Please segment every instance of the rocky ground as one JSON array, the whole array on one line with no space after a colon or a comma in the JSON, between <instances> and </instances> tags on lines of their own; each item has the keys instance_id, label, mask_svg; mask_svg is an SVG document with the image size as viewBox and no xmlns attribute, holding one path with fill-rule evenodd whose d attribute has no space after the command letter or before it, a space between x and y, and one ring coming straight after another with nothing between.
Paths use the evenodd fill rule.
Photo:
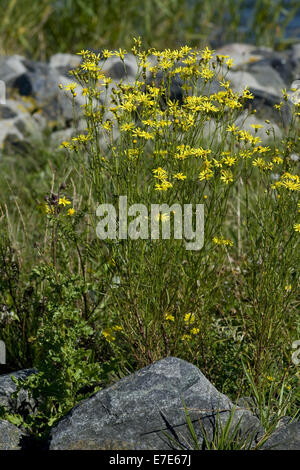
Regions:
<instances>
[{"instance_id":1,"label":"rocky ground","mask_svg":"<svg viewBox=\"0 0 300 470\"><path fill-rule=\"evenodd\" d=\"M167 357L120 380L109 387L99 391L76 406L52 428L49 438L41 447L45 450L160 450L185 449L193 449L191 438L188 430L183 402L187 408L196 433L200 449L205 448L204 432L211 440L217 424L224 425L234 407L232 429L238 428L238 438L244 441L248 440L249 447L253 448L258 444L264 434L264 430L258 418L248 404L250 399L240 399L238 404L233 404L229 398L219 392L205 377L197 367L178 358ZM37 371L30 369L0 376L0 405L11 413L36 413L36 405L23 389L16 398L13 394L17 388L11 376L21 379ZM261 450L300 450L300 421L294 421L286 417L279 421L277 427L268 440L261 446ZM4 420L0 420L0 450L10 450L27 449L33 446L34 441L25 431Z\"/></svg>"},{"instance_id":2,"label":"rocky ground","mask_svg":"<svg viewBox=\"0 0 300 470\"><path fill-rule=\"evenodd\" d=\"M59 84L66 85L72 82L68 72L80 64L81 59L79 55L63 54L54 54L48 63L35 62L18 55L7 57L0 57L0 79L6 84L6 104L0 104L0 152L4 152L6 148L24 146L29 139L40 139L46 129L51 133L51 141L53 146L58 146L63 140L67 140L76 133L74 122L73 108L71 98L59 88ZM293 81L300 77L300 44L296 44L290 49L280 53L267 48L258 48L245 44L229 44L217 50L216 53L228 55L234 59L234 66L229 72L227 77L231 82L234 91L241 91L247 85L256 98L251 102L251 106L257 109L256 115L251 115L242 127L249 128L251 124L263 123L267 119L271 120L279 138L281 121L273 106L281 100L282 96L281 89L289 90ZM116 82L133 82L136 76L137 68L135 57L129 53L125 58L126 69L119 58L113 57L107 60L104 67L105 73ZM85 100L78 86L76 101L76 111L80 114L80 104L84 104ZM288 122L290 116L287 107L283 113L284 122ZM173 92L175 97L180 93L179 85L175 84ZM78 125L81 130L85 129L85 124L82 120ZM244 115L239 120L243 121Z\"/></svg>"}]
</instances>

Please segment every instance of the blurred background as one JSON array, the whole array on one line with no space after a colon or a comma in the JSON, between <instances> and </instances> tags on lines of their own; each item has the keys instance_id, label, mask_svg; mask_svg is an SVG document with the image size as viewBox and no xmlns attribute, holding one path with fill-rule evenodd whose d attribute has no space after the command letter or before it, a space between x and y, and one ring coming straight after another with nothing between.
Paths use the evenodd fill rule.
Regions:
<instances>
[{"instance_id":1,"label":"blurred background","mask_svg":"<svg viewBox=\"0 0 300 470\"><path fill-rule=\"evenodd\" d=\"M55 52L77 52L82 49L123 48L130 48L133 36L142 36L144 47L173 48L186 44L199 47L208 45L214 48L229 42L245 42L261 46L271 47L277 50L282 50L299 41L300 33L300 0L141 0L0 0L0 54L21 54L33 59L45 60Z\"/></svg>"}]
</instances>

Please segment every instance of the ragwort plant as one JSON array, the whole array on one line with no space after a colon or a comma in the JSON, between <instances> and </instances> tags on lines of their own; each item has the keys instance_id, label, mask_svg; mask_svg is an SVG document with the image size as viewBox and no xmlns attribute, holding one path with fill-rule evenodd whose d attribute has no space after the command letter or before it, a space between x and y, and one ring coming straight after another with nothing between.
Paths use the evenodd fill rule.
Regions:
<instances>
[{"instance_id":1,"label":"ragwort plant","mask_svg":"<svg viewBox=\"0 0 300 470\"><path fill-rule=\"evenodd\" d=\"M250 131L237 126L236 121L253 97L247 88L239 95L231 90L226 74L232 63L229 57L215 54L207 48L197 51L185 46L178 50L142 50L140 39L136 39L132 51L137 60L138 70L136 79L114 83L103 71L104 63L112 56L119 57L125 68L125 51L103 51L103 57L89 51L81 51L82 65L73 72L74 81L67 88L75 103L79 82L86 100L83 110L87 125L86 130L61 146L65 150L65 159L58 156L47 191L34 189L35 199L27 198L31 214L36 212L38 235L25 227L31 221L19 207L23 230L15 231L16 222L11 219L12 203L8 198L0 215L9 239L1 241L1 308L13 315L1 317L1 337L9 345L9 355L18 367L35 365L40 373L22 384L36 397L43 397L36 417L26 416L24 424L40 436L77 402L103 385L163 357L171 355L193 362L218 388L234 397L250 394L254 384L256 390L267 394L270 372L273 378L272 412L276 414L276 398L280 403L292 393L295 406L290 399L285 411L292 413L299 400L299 376L296 366L291 363L291 345L299 336L299 176L297 172L299 148L299 103L295 101L290 124L280 139L275 136L270 121L264 126L269 142L262 142L259 134L261 125L253 125ZM99 203L111 203L118 209L118 197L127 195L128 205L141 202L148 208L153 204L204 204L205 218L204 246L198 251L186 250L185 240L167 239L99 239L96 234L97 219L96 210ZM174 225L172 213L164 208L159 217L161 228ZM241 364L241 358L248 364L252 380L250 386ZM287 95L283 90L283 101L276 107L288 106ZM25 263L21 253L28 246ZM281 388L283 372L286 380Z\"/></svg>"},{"instance_id":2,"label":"ragwort plant","mask_svg":"<svg viewBox=\"0 0 300 470\"><path fill-rule=\"evenodd\" d=\"M224 387L224 367L226 371L225 389L242 374L238 359L242 353L252 365L256 384L263 379L270 365L277 361L279 368L290 364L291 339L297 337L299 300L296 295L299 284L299 224L297 220L299 181L296 160L292 158L299 150L299 102L291 109L293 117L284 137L278 142L270 123L266 121L266 134L270 140L265 146L258 135L261 125L253 125L253 133L237 127L235 121L253 96L247 88L239 95L231 90L225 74L232 64L230 57L213 54L211 50L196 51L186 46L174 51L142 50L140 40L136 39L132 51L138 62L137 80L114 84L101 69L110 56L118 56L125 68L125 51L103 51L103 58L89 51L81 51L83 63L72 75L82 86L87 99L84 111L87 122L86 132L61 145L74 153L73 161L85 166L85 176L90 183L95 212L97 204L111 202L117 206L119 195L127 195L128 204L143 203L148 207L152 204L205 203L205 245L199 252L187 251L183 242L176 240L102 240L111 256L112 278L118 280L113 293L113 303L107 302L107 313L110 319L105 335L111 346L115 348L115 336L111 329L114 322L121 326L126 355L137 368L167 355L178 355L197 363L210 379ZM162 225L173 221L170 213L160 215ZM286 91L283 91L283 102L277 105L278 112L284 103L288 106ZM180 84L181 92L176 96L173 87ZM76 87L74 83L70 88L75 100ZM279 174L279 181L272 182L273 174Z\"/></svg>"}]
</instances>

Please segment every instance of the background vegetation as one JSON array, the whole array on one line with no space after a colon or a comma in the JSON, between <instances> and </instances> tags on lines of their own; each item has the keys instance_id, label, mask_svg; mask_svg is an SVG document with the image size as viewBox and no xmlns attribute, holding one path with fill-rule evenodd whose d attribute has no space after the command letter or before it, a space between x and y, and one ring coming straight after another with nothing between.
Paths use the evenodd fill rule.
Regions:
<instances>
[{"instance_id":1,"label":"background vegetation","mask_svg":"<svg viewBox=\"0 0 300 470\"><path fill-rule=\"evenodd\" d=\"M87 48L92 49L130 47L132 37L142 35L145 47L156 47L160 48L175 47L186 44L199 47L210 44L214 47L225 42L250 42L258 45L282 48L295 40L286 34L287 28L296 14L300 15L299 2L295 0L234 0L146 0L142 2L135 0L0 0L0 52L10 54L16 53L43 60L57 52L75 52Z\"/></svg>"}]
</instances>

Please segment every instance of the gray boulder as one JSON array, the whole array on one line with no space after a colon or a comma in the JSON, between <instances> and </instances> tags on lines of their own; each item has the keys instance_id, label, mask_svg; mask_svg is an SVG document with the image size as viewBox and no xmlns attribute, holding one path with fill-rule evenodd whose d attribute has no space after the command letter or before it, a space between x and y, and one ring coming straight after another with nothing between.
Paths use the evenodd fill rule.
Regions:
<instances>
[{"instance_id":1,"label":"gray boulder","mask_svg":"<svg viewBox=\"0 0 300 470\"><path fill-rule=\"evenodd\" d=\"M115 81L119 81L122 79L124 83L130 83L134 82L138 71L137 62L133 54L126 54L123 61L117 57L111 57L104 61L102 61L102 69L105 74L110 77Z\"/></svg>"},{"instance_id":2,"label":"gray boulder","mask_svg":"<svg viewBox=\"0 0 300 470\"><path fill-rule=\"evenodd\" d=\"M17 380L21 379L22 380L26 379L30 375L36 373L36 369L26 369L3 375L0 375L0 407L4 407L8 412L15 413L29 413L33 411L35 407L35 403L28 395L27 391L21 389L17 397L12 396L17 391L17 386L13 379L14 376Z\"/></svg>"},{"instance_id":3,"label":"gray boulder","mask_svg":"<svg viewBox=\"0 0 300 470\"><path fill-rule=\"evenodd\" d=\"M13 97L21 101L27 99L34 106L35 111L39 111L42 115L46 117L47 121L56 121L59 125L66 126L66 121L73 120L73 112L72 99L66 99L66 94L62 92L59 88L60 83L69 84L73 82L70 76L68 79L62 72L63 67L56 67L46 64L34 61L24 60L25 72L17 75L7 83L7 95ZM76 105L77 111L80 112L80 107ZM70 64L69 69L72 69L72 64Z\"/></svg>"},{"instance_id":4,"label":"gray boulder","mask_svg":"<svg viewBox=\"0 0 300 470\"><path fill-rule=\"evenodd\" d=\"M41 138L43 126L39 120L39 116L30 112L29 102L18 101L11 99L7 99L5 104L0 105L0 151L6 149L8 142L26 142L30 136L34 136L36 139Z\"/></svg>"},{"instance_id":5,"label":"gray boulder","mask_svg":"<svg viewBox=\"0 0 300 470\"><path fill-rule=\"evenodd\" d=\"M60 74L64 75L69 76L69 72L79 66L81 62L81 57L78 55L71 54L65 53L58 53L51 56L49 64L50 68L53 68L57 70Z\"/></svg>"},{"instance_id":6,"label":"gray boulder","mask_svg":"<svg viewBox=\"0 0 300 470\"><path fill-rule=\"evenodd\" d=\"M300 62L300 43L299 43L292 45L292 56L294 60L299 60Z\"/></svg>"},{"instance_id":7,"label":"gray boulder","mask_svg":"<svg viewBox=\"0 0 300 470\"><path fill-rule=\"evenodd\" d=\"M251 70L252 67L257 68L271 67L275 71L276 71L281 78L284 82L286 84L290 83L294 78L294 74L295 62L290 53L285 52L281 53L277 53L272 50L272 54L271 54L260 61L248 65Z\"/></svg>"},{"instance_id":8,"label":"gray boulder","mask_svg":"<svg viewBox=\"0 0 300 470\"><path fill-rule=\"evenodd\" d=\"M233 43L222 46L216 50L216 54L225 55L229 56L233 59L235 68L245 64L260 60L264 57L262 50L258 50L254 45L241 43Z\"/></svg>"},{"instance_id":9,"label":"gray boulder","mask_svg":"<svg viewBox=\"0 0 300 470\"><path fill-rule=\"evenodd\" d=\"M294 421L294 422L284 425L279 426L274 432L266 443L262 446L262 450L300 450L300 421Z\"/></svg>"},{"instance_id":10,"label":"gray boulder","mask_svg":"<svg viewBox=\"0 0 300 470\"><path fill-rule=\"evenodd\" d=\"M0 420L0 451L5 450L20 450L21 448L20 441L21 443L22 436L22 432L15 426L9 422L2 420Z\"/></svg>"},{"instance_id":11,"label":"gray boulder","mask_svg":"<svg viewBox=\"0 0 300 470\"><path fill-rule=\"evenodd\" d=\"M27 72L24 62L25 58L18 55L14 55L9 57L0 56L0 80L4 81L7 87L11 85L17 77Z\"/></svg>"},{"instance_id":12,"label":"gray boulder","mask_svg":"<svg viewBox=\"0 0 300 470\"><path fill-rule=\"evenodd\" d=\"M294 71L293 69L294 76L293 78L295 79L300 78L300 43L299 43L292 46L292 53L291 55L294 62Z\"/></svg>"},{"instance_id":13,"label":"gray boulder","mask_svg":"<svg viewBox=\"0 0 300 470\"><path fill-rule=\"evenodd\" d=\"M100 391L77 405L51 430L50 450L93 449L118 449L151 450L192 449L191 438L188 431L183 403L183 398L187 407L201 446L204 442L200 419L208 437L211 439L218 420L220 425L224 425L234 405L226 396L218 392L215 388L195 366L178 358L168 357L140 370L134 374L126 377L109 387ZM232 426L239 426L240 436L253 438L254 443L263 431L258 420L249 411L235 408ZM172 441L167 438L165 432L171 437Z\"/></svg>"},{"instance_id":14,"label":"gray boulder","mask_svg":"<svg viewBox=\"0 0 300 470\"><path fill-rule=\"evenodd\" d=\"M0 121L0 157L1 155L1 151L7 147L7 144L10 139L12 139L17 142L23 141L24 140L24 136L22 134L12 122L7 120Z\"/></svg>"},{"instance_id":15,"label":"gray boulder","mask_svg":"<svg viewBox=\"0 0 300 470\"><path fill-rule=\"evenodd\" d=\"M269 67L278 73L285 83L289 83L294 78L293 74L294 72L295 62L297 55L297 48L295 47L290 51L277 52L267 47L258 47L248 44L233 43L226 45L221 48L217 49L216 54L222 54L229 55L234 61L232 70L244 70L253 68L255 69ZM268 71L273 75L273 72ZM275 82L277 79L275 75Z\"/></svg>"},{"instance_id":16,"label":"gray boulder","mask_svg":"<svg viewBox=\"0 0 300 470\"><path fill-rule=\"evenodd\" d=\"M280 74L278 72L266 59L257 63L249 64L248 69L249 73L254 77L261 87L261 89L270 90L274 90L274 92L280 96L281 90L285 88L286 85Z\"/></svg>"}]
</instances>

